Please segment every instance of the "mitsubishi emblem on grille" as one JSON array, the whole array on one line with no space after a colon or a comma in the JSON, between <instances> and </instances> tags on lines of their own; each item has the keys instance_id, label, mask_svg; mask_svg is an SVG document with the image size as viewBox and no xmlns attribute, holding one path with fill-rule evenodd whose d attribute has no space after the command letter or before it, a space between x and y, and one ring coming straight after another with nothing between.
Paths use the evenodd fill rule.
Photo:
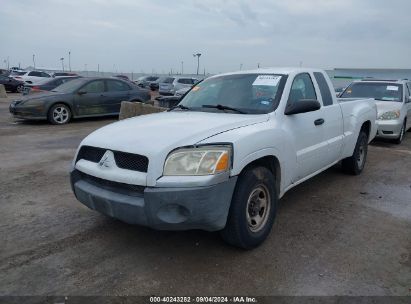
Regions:
<instances>
[{"instance_id":1,"label":"mitsubishi emblem on grille","mask_svg":"<svg viewBox=\"0 0 411 304\"><path fill-rule=\"evenodd\" d=\"M98 164L100 168L108 168L112 166L114 162L114 155L112 151L107 150L101 159Z\"/></svg>"}]
</instances>

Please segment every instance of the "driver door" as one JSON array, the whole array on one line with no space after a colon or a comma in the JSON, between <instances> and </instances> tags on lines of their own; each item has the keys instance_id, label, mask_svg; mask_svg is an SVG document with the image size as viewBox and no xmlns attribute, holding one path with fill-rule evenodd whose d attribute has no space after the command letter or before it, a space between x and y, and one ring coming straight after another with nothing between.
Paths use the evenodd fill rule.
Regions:
<instances>
[{"instance_id":1,"label":"driver door","mask_svg":"<svg viewBox=\"0 0 411 304\"><path fill-rule=\"evenodd\" d=\"M74 103L77 110L78 115L81 116L99 115L107 113L107 110L104 102L105 94L105 85L104 80L94 80L89 82L79 89L75 94L74 99Z\"/></svg>"},{"instance_id":2,"label":"driver door","mask_svg":"<svg viewBox=\"0 0 411 304\"><path fill-rule=\"evenodd\" d=\"M296 153L295 158L296 164L292 181L294 183L302 179L326 166L327 160L327 142L325 132L323 107L322 104L320 109L312 112L294 114L290 115L285 115L284 129L290 140L294 146L293 148ZM313 99L318 100L316 91L312 81L311 75L307 73L303 73L296 76L293 81L287 104L296 103L304 99Z\"/></svg>"}]
</instances>

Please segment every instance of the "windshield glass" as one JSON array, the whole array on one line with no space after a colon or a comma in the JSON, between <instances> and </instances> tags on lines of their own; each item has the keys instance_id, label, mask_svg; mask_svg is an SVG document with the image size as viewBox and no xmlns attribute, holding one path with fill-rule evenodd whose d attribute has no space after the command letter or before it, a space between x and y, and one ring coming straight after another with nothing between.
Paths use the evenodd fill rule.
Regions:
<instances>
[{"instance_id":1,"label":"windshield glass","mask_svg":"<svg viewBox=\"0 0 411 304\"><path fill-rule=\"evenodd\" d=\"M183 99L179 104L194 110L209 111L216 111L216 109L203 106L214 106L221 105L221 106L234 108L248 114L259 114L271 112L277 108L286 80L286 76L282 75L264 74L235 74L209 78L196 85Z\"/></svg>"},{"instance_id":2,"label":"windshield glass","mask_svg":"<svg viewBox=\"0 0 411 304\"><path fill-rule=\"evenodd\" d=\"M73 79L73 80L66 82L52 90L53 92L68 93L74 92L80 86L84 83L84 79Z\"/></svg>"},{"instance_id":3,"label":"windshield glass","mask_svg":"<svg viewBox=\"0 0 411 304\"><path fill-rule=\"evenodd\" d=\"M373 98L377 100L398 102L402 102L402 86L397 84L380 82L376 83L359 82L351 84L344 92L341 96L343 98Z\"/></svg>"}]
</instances>

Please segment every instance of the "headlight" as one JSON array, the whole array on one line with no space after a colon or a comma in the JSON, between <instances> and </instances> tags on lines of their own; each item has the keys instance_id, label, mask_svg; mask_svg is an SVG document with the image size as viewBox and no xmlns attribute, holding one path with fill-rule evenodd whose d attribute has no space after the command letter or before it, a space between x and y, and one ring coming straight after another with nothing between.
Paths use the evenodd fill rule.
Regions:
<instances>
[{"instance_id":1,"label":"headlight","mask_svg":"<svg viewBox=\"0 0 411 304\"><path fill-rule=\"evenodd\" d=\"M400 116L400 111L398 110L394 111L385 112L377 118L380 120L391 120L398 119Z\"/></svg>"},{"instance_id":2,"label":"headlight","mask_svg":"<svg viewBox=\"0 0 411 304\"><path fill-rule=\"evenodd\" d=\"M231 146L203 146L196 148L186 148L177 150L171 153L166 160L163 175L167 176L196 175L211 175L227 171L230 169L231 159Z\"/></svg>"}]
</instances>

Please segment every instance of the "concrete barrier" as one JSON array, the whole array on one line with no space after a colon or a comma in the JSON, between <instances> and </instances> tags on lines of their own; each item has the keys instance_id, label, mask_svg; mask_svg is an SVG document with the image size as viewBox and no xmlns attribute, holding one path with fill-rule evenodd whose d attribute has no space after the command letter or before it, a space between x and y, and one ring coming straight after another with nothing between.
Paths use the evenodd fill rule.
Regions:
<instances>
[{"instance_id":1,"label":"concrete barrier","mask_svg":"<svg viewBox=\"0 0 411 304\"><path fill-rule=\"evenodd\" d=\"M167 110L166 108L158 107L151 105L138 102L130 102L124 101L120 103L122 104L121 105L119 117L120 120L132 117L149 114L154 113L162 112Z\"/></svg>"},{"instance_id":2,"label":"concrete barrier","mask_svg":"<svg viewBox=\"0 0 411 304\"><path fill-rule=\"evenodd\" d=\"M0 84L0 98L7 98L7 95L4 85Z\"/></svg>"}]
</instances>

